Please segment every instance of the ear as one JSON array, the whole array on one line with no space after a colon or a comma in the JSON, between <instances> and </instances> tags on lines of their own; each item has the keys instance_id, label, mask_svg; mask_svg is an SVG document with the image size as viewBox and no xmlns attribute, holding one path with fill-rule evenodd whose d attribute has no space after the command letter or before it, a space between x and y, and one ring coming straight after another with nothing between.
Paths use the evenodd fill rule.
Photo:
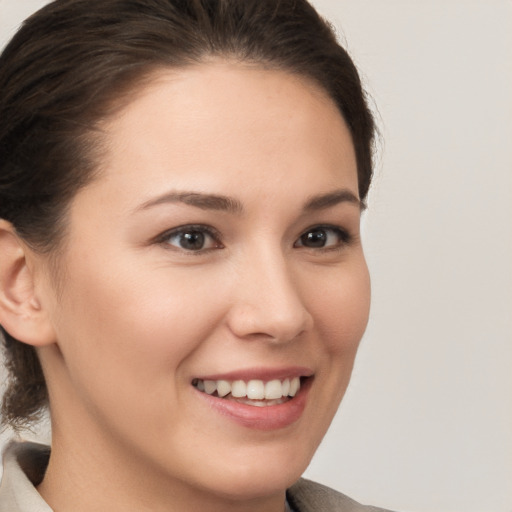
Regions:
<instances>
[{"instance_id":1,"label":"ear","mask_svg":"<svg viewBox=\"0 0 512 512\"><path fill-rule=\"evenodd\" d=\"M0 218L0 325L15 339L36 347L47 345L55 342L55 334L47 313L36 294L33 273L28 264L28 247L22 242L9 222Z\"/></svg>"}]
</instances>

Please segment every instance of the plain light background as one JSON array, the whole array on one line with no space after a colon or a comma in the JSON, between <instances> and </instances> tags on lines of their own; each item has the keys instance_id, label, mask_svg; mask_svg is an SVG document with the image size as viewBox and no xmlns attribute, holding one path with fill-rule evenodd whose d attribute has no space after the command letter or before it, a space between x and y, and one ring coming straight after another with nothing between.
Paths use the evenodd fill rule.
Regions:
<instances>
[{"instance_id":1,"label":"plain light background","mask_svg":"<svg viewBox=\"0 0 512 512\"><path fill-rule=\"evenodd\" d=\"M359 353L351 385L333 425L305 475L342 491L363 502L409 512L512 512L512 136L512 1L504 0L314 0L315 6L335 25L342 41L353 56L376 106L382 137L375 181L363 223L364 239L373 282L373 303L370 323ZM46 2L33 0L0 0L0 46L6 42L22 19Z\"/></svg>"}]
</instances>

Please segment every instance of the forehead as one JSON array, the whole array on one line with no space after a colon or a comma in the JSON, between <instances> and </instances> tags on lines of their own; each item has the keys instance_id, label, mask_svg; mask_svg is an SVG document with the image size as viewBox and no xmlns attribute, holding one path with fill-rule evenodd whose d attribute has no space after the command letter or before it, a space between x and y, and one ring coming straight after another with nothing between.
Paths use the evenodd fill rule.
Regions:
<instances>
[{"instance_id":1,"label":"forehead","mask_svg":"<svg viewBox=\"0 0 512 512\"><path fill-rule=\"evenodd\" d=\"M279 70L231 62L218 61L175 70L160 70L134 92L129 103L121 109L102 126L108 149L104 156L103 171L110 181L140 180L139 192L167 186L170 177L181 185L210 188L219 186L219 177L242 178L254 184L269 179L311 179L311 170L338 185L339 178L353 182L357 194L357 178L355 157L350 134L337 107L323 89L308 79ZM202 182L198 185L197 178L200 173Z\"/></svg>"}]
</instances>

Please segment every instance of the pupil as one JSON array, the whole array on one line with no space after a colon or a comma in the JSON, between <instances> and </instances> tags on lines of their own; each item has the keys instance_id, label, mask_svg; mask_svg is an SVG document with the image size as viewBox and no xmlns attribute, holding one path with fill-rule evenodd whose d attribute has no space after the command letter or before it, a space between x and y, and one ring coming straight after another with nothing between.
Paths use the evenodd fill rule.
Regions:
<instances>
[{"instance_id":1,"label":"pupil","mask_svg":"<svg viewBox=\"0 0 512 512\"><path fill-rule=\"evenodd\" d=\"M193 232L183 233L180 242L180 246L185 249L192 249L197 250L202 248L204 244L204 234L198 231L191 231Z\"/></svg>"},{"instance_id":2,"label":"pupil","mask_svg":"<svg viewBox=\"0 0 512 512\"><path fill-rule=\"evenodd\" d=\"M324 230L315 230L307 233L302 237L302 241L303 245L310 247L322 247L325 245L327 238L326 234Z\"/></svg>"}]
</instances>

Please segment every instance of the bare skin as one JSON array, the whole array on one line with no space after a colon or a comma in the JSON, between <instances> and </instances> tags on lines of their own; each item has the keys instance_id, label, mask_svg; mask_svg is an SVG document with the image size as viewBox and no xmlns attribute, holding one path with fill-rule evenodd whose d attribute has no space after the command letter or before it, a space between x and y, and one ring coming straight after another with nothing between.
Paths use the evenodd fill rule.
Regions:
<instances>
[{"instance_id":1,"label":"bare skin","mask_svg":"<svg viewBox=\"0 0 512 512\"><path fill-rule=\"evenodd\" d=\"M334 103L317 86L284 72L219 61L179 70L161 71L125 108L104 126L108 150L99 178L78 193L71 205L68 237L61 258L64 275L59 296L42 259L26 250L27 273L33 281L33 297L45 315L45 336L25 335L38 349L50 391L53 438L50 464L39 491L55 511L196 511L283 512L285 491L303 473L330 423L347 387L357 349L367 323L370 295L368 273L359 236L360 217L355 156L349 132ZM250 376L279 372L300 373L309 386L298 418L244 424L225 413L192 384L200 377L239 373Z\"/></svg>"}]
</instances>

